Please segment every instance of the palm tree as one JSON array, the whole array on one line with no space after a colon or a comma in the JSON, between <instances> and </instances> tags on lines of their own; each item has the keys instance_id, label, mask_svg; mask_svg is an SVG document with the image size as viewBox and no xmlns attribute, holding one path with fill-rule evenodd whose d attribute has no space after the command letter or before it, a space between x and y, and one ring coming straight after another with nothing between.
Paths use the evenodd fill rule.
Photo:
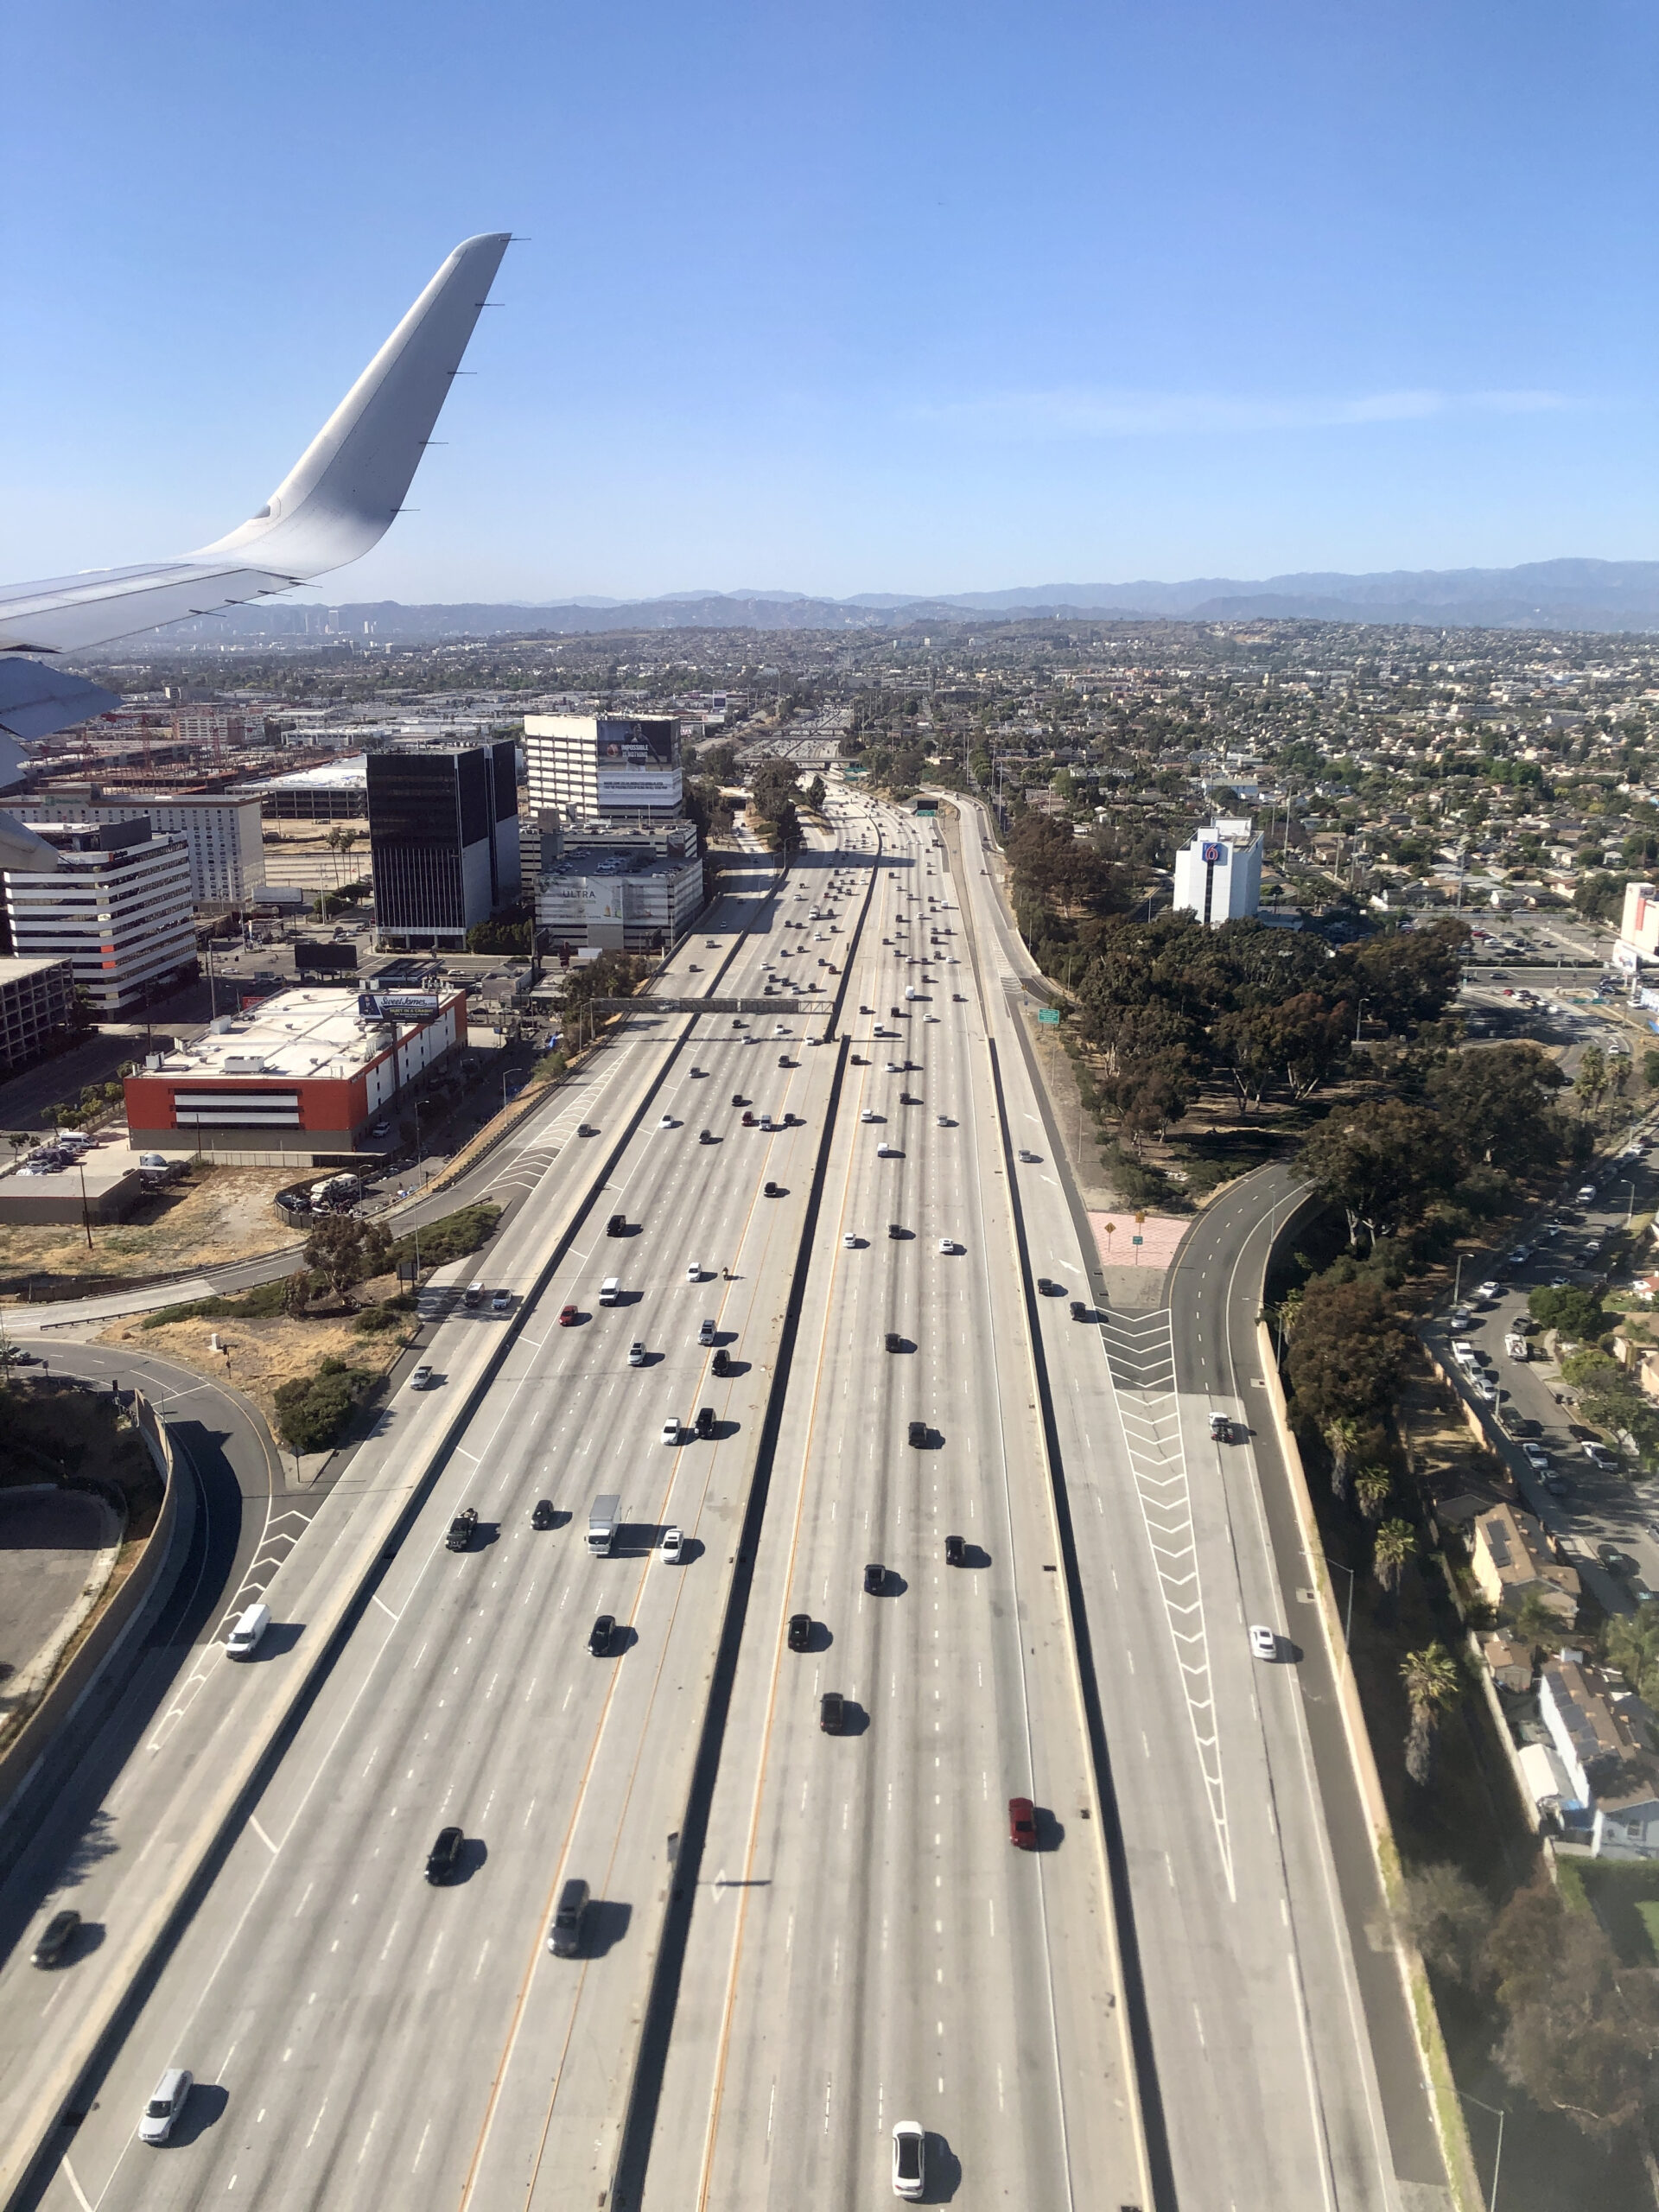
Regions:
<instances>
[{"instance_id":1,"label":"palm tree","mask_svg":"<svg viewBox=\"0 0 1659 2212\"><path fill-rule=\"evenodd\" d=\"M1351 1417L1343 1416L1327 1422L1322 1433L1332 1454L1331 1485L1338 1501L1347 1498L1349 1460L1361 1439L1360 1424Z\"/></svg>"},{"instance_id":2,"label":"palm tree","mask_svg":"<svg viewBox=\"0 0 1659 2212\"><path fill-rule=\"evenodd\" d=\"M1632 1615L1614 1615L1608 1621L1603 1635L1603 1651L1609 1662L1622 1672L1637 1693L1650 1703L1659 1692L1659 1605L1644 1604Z\"/></svg>"},{"instance_id":3,"label":"palm tree","mask_svg":"<svg viewBox=\"0 0 1659 2212\"><path fill-rule=\"evenodd\" d=\"M1391 1479L1386 1467L1373 1463L1358 1470L1354 1478L1356 1499L1365 1520L1374 1522L1377 1520L1391 1491Z\"/></svg>"},{"instance_id":4,"label":"palm tree","mask_svg":"<svg viewBox=\"0 0 1659 2212\"><path fill-rule=\"evenodd\" d=\"M1391 1618L1393 1605L1406 1567L1414 1555L1417 1547L1416 1535L1408 1522L1397 1518L1382 1522L1376 1531L1373 1550L1373 1574L1382 1593L1384 1614Z\"/></svg>"},{"instance_id":5,"label":"palm tree","mask_svg":"<svg viewBox=\"0 0 1659 2212\"><path fill-rule=\"evenodd\" d=\"M1410 1705L1411 1719L1406 1744L1406 1766L1408 1776L1421 1786L1426 1785L1431 1774L1435 1736L1440 1715L1458 1700L1461 1686L1457 1667L1443 1644L1437 1640L1425 1648L1408 1654L1400 1669Z\"/></svg>"}]
</instances>

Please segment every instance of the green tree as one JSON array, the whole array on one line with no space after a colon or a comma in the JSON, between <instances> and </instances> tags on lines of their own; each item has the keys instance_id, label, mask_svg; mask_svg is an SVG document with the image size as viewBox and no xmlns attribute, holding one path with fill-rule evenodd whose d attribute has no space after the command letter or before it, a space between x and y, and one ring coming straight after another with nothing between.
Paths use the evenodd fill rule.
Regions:
<instances>
[{"instance_id":1,"label":"green tree","mask_svg":"<svg viewBox=\"0 0 1659 2212\"><path fill-rule=\"evenodd\" d=\"M1609 1618L1603 1632L1602 1649L1607 1662L1623 1673L1630 1685L1650 1707L1659 1702L1659 1601L1641 1605L1633 1614L1616 1614Z\"/></svg>"},{"instance_id":2,"label":"green tree","mask_svg":"<svg viewBox=\"0 0 1659 2212\"><path fill-rule=\"evenodd\" d=\"M385 1271L391 1263L392 1240L384 1224L365 1222L351 1214L325 1217L314 1224L302 1251L306 1265L324 1277L338 1296L344 1298L355 1284Z\"/></svg>"},{"instance_id":3,"label":"green tree","mask_svg":"<svg viewBox=\"0 0 1659 2212\"><path fill-rule=\"evenodd\" d=\"M1456 1663L1439 1640L1408 1654L1400 1669L1411 1711L1407 1742L1406 1767L1411 1780L1424 1787L1431 1777L1435 1739L1441 1715L1455 1703L1462 1688Z\"/></svg>"},{"instance_id":4,"label":"green tree","mask_svg":"<svg viewBox=\"0 0 1659 2212\"><path fill-rule=\"evenodd\" d=\"M1331 1454L1331 1484L1333 1493L1339 1501L1346 1499L1351 1459L1360 1444L1363 1433L1360 1421L1351 1414L1342 1414L1322 1424L1321 1433Z\"/></svg>"},{"instance_id":5,"label":"green tree","mask_svg":"<svg viewBox=\"0 0 1659 2212\"><path fill-rule=\"evenodd\" d=\"M1593 1340L1604 1332L1607 1319L1594 1293L1568 1286L1560 1287L1541 1286L1529 1294L1529 1314L1543 1327L1558 1331L1562 1336L1578 1341Z\"/></svg>"},{"instance_id":6,"label":"green tree","mask_svg":"<svg viewBox=\"0 0 1659 2212\"><path fill-rule=\"evenodd\" d=\"M1408 1522L1395 1518L1382 1522L1377 1529L1373 1544L1372 1571L1382 1593L1385 1611L1390 1615L1406 1569L1417 1552L1417 1538Z\"/></svg>"},{"instance_id":7,"label":"green tree","mask_svg":"<svg viewBox=\"0 0 1659 2212\"><path fill-rule=\"evenodd\" d=\"M1438 1116L1426 1108L1389 1099L1334 1110L1304 1142L1300 1164L1329 1202L1344 1209L1351 1246L1357 1247L1362 1228L1370 1246L1419 1209L1427 1192L1445 1179L1445 1136Z\"/></svg>"},{"instance_id":8,"label":"green tree","mask_svg":"<svg viewBox=\"0 0 1659 2212\"><path fill-rule=\"evenodd\" d=\"M1659 1090L1659 1048L1649 1048L1643 1051L1642 1060L1642 1070L1644 1084L1650 1090Z\"/></svg>"},{"instance_id":9,"label":"green tree","mask_svg":"<svg viewBox=\"0 0 1659 2212\"><path fill-rule=\"evenodd\" d=\"M1373 1463L1359 1469L1354 1478L1353 1486L1356 1500L1364 1518L1369 1522L1376 1522L1391 1492L1391 1478L1386 1467Z\"/></svg>"},{"instance_id":10,"label":"green tree","mask_svg":"<svg viewBox=\"0 0 1659 2212\"><path fill-rule=\"evenodd\" d=\"M1364 1278L1342 1283L1318 1275L1306 1286L1287 1363L1299 1419L1322 1429L1327 1422L1347 1416L1376 1421L1390 1406L1414 1344L1378 1283Z\"/></svg>"},{"instance_id":11,"label":"green tree","mask_svg":"<svg viewBox=\"0 0 1659 2212\"><path fill-rule=\"evenodd\" d=\"M1652 2070L1659 2051L1659 1989L1651 1973L1622 1972L1609 1938L1592 1912L1567 1910L1554 1887L1541 1878L1535 1885L1516 1893L1500 1914L1483 1952L1508 2023L1497 2050L1503 2071L1541 2108L1563 2113L1589 2138L1605 2139L1641 2122L1651 2088Z\"/></svg>"},{"instance_id":12,"label":"green tree","mask_svg":"<svg viewBox=\"0 0 1659 2212\"><path fill-rule=\"evenodd\" d=\"M1496 1919L1491 1900L1456 1866L1440 1861L1406 1874L1402 1882L1402 1916L1421 1955L1439 1974L1478 1993L1491 1979L1484 1952Z\"/></svg>"},{"instance_id":13,"label":"green tree","mask_svg":"<svg viewBox=\"0 0 1659 2212\"><path fill-rule=\"evenodd\" d=\"M1592 1044L1585 1047L1573 1085L1574 1093L1580 1098L1588 1111L1597 1115L1609 1086L1610 1076L1606 1057L1600 1046Z\"/></svg>"}]
</instances>

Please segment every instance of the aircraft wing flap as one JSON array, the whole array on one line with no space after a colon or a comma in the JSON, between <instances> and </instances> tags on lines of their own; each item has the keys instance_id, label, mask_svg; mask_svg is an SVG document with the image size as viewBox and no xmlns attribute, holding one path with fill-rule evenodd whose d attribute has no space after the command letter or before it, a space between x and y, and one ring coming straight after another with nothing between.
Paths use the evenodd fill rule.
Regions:
<instances>
[{"instance_id":1,"label":"aircraft wing flap","mask_svg":"<svg viewBox=\"0 0 1659 2212\"><path fill-rule=\"evenodd\" d=\"M0 652L70 652L289 588L296 578L237 563L175 563L97 571L0 590Z\"/></svg>"}]
</instances>

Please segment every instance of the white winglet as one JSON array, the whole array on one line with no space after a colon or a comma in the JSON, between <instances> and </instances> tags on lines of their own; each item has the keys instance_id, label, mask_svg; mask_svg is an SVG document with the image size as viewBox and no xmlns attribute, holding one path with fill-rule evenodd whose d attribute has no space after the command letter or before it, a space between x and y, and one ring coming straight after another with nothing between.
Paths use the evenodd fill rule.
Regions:
<instances>
[{"instance_id":1,"label":"white winglet","mask_svg":"<svg viewBox=\"0 0 1659 2212\"><path fill-rule=\"evenodd\" d=\"M228 535L196 551L167 561L0 588L0 652L70 652L278 591L354 561L379 541L403 503L510 239L497 232L469 238L451 253L263 510Z\"/></svg>"}]
</instances>

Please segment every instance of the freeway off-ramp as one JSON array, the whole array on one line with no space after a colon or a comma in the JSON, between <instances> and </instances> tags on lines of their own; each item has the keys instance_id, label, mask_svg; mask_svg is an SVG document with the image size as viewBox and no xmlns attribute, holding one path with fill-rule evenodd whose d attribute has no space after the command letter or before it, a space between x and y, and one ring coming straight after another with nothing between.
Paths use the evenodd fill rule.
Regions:
<instances>
[{"instance_id":1,"label":"freeway off-ramp","mask_svg":"<svg viewBox=\"0 0 1659 2212\"><path fill-rule=\"evenodd\" d=\"M887 2135L899 2119L930 2130L930 2195L963 2203L1412 2208L1440 2201L1379 2076L1297 1670L1255 1667L1246 1619L1280 1620L1253 1448L1211 1445L1203 1417L1219 1387L1186 1362L1192 1312L1070 1320L1065 1299L1039 1297L1038 1274L1089 1300L1093 1256L1055 1165L1008 987L1026 971L995 891L980 870L976 814L937 850L932 825L853 804L841 854L804 854L710 988L758 994L783 952L791 989L824 981L819 1017L642 1017L587 1109L616 1146L602 1190L580 1144L551 1157L502 1234L487 1268L524 1300L503 1324L457 1319L429 1354L448 1378L439 1393L403 1393L270 1586L281 1634L245 1669L209 1653L156 1748L134 1758L105 1828L115 1848L63 1894L101 1924L103 1940L48 1981L15 1952L0 1974L0 2132L26 2146L45 2102L68 2093L63 2057L143 1953L153 1969L30 2200L55 2207L200 2203L847 2207L887 2196ZM159 2153L136 2140L143 2099L170 2063L200 2084L175 2144ZM188 1911L153 1926L169 1859L228 1823ZM556 1960L544 1947L558 1885L575 1873L592 1886L582 1955ZM620 1491L626 1541L607 1560L582 1536L591 1497ZM460 1879L429 1888L422 1862L453 1820L468 1838ZM480 1513L481 1541L458 1558L442 1548L448 1516L464 1501ZM1028 1795L1039 1807L1039 1843L1010 1850L1006 1802ZM308 1668L315 1681L263 1764L253 1757ZM734 1092L797 1125L771 1136L742 1127ZM715 1433L671 1448L664 1420L715 1414ZM806 1048L846 968L838 1038ZM610 1656L589 1657L587 1634L601 1611L620 1624ZM685 1561L664 1564L653 1539L672 1521L691 1539ZM826 1689L849 1700L839 1737L817 1726ZM601 1308L600 1278L614 1273L633 1302ZM785 1649L787 1618L816 1625L804 1652ZM887 1595L861 1587L867 1561L896 1578ZM551 1497L562 1524L536 1531L529 1510ZM639 1233L612 1240L606 1217L623 1211ZM947 1534L967 1540L967 1565L950 1567Z\"/></svg>"}]
</instances>

